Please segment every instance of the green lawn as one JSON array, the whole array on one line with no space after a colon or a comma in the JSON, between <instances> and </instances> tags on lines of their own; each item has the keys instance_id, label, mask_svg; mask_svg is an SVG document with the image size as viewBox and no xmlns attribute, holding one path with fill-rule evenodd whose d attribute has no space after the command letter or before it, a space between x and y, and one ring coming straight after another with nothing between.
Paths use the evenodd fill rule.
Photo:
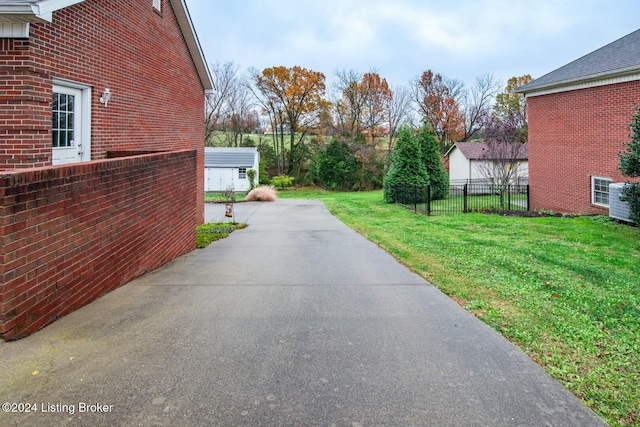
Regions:
<instances>
[{"instance_id":1,"label":"green lawn","mask_svg":"<svg viewBox=\"0 0 640 427\"><path fill-rule=\"evenodd\" d=\"M231 201L232 196L235 200L233 201L240 201L246 196L246 192L236 193L233 195L228 192L222 192L218 193L205 193L204 198L205 202L216 202L223 203Z\"/></svg>"},{"instance_id":2,"label":"green lawn","mask_svg":"<svg viewBox=\"0 0 640 427\"><path fill-rule=\"evenodd\" d=\"M503 209L512 210L526 211L527 195L525 194L506 195L501 206L500 199L500 195L471 195L467 197L466 210L469 212L476 211L499 210ZM430 203L430 209L432 214L449 213L462 213L465 209L465 197L454 195L441 200L435 200ZM419 203L415 204L410 204L404 205L408 208L423 213L427 212L427 207L426 203Z\"/></svg>"},{"instance_id":3,"label":"green lawn","mask_svg":"<svg viewBox=\"0 0 640 427\"><path fill-rule=\"evenodd\" d=\"M227 237L232 232L238 229L244 228L247 225L240 223L225 222L223 223L207 223L197 226L196 231L196 247L200 249L204 248L213 242Z\"/></svg>"},{"instance_id":4,"label":"green lawn","mask_svg":"<svg viewBox=\"0 0 640 427\"><path fill-rule=\"evenodd\" d=\"M279 191L280 198L320 198L330 211L346 224L377 244L517 345L584 402L612 425L627 426L640 424L640 229L611 222L606 217L544 218L507 217L477 213L433 216L417 215L400 206L383 203L381 192L333 193L317 190Z\"/></svg>"}]
</instances>

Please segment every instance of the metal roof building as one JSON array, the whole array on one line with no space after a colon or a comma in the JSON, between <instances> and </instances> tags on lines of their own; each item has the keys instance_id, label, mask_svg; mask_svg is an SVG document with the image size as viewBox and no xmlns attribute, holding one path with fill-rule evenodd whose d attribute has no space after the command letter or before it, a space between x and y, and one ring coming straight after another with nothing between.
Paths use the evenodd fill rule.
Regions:
<instances>
[{"instance_id":1,"label":"metal roof building","mask_svg":"<svg viewBox=\"0 0 640 427\"><path fill-rule=\"evenodd\" d=\"M226 191L247 191L250 187L247 171L252 168L256 171L255 184L259 181L258 170L259 172L259 150L255 147L205 147L204 159L205 175L205 191L215 192Z\"/></svg>"}]
</instances>

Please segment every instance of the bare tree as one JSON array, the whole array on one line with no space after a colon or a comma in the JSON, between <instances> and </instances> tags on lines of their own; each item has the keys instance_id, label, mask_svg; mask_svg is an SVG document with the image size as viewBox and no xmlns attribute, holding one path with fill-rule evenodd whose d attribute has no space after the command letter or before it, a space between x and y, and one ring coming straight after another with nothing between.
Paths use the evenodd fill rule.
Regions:
<instances>
[{"instance_id":1,"label":"bare tree","mask_svg":"<svg viewBox=\"0 0 640 427\"><path fill-rule=\"evenodd\" d=\"M506 189L508 185L517 183L520 165L527 155L527 144L518 142L508 142L490 141L484 143L483 162L479 163L479 168L483 171L483 175L491 181L493 185Z\"/></svg>"},{"instance_id":2,"label":"bare tree","mask_svg":"<svg viewBox=\"0 0 640 427\"><path fill-rule=\"evenodd\" d=\"M489 114L492 106L492 102L501 87L501 83L490 74L486 74L477 77L474 85L470 91L469 96L465 96L464 106L465 122L465 130L463 140L466 141L474 137L481 129L484 121Z\"/></svg>"},{"instance_id":3,"label":"bare tree","mask_svg":"<svg viewBox=\"0 0 640 427\"><path fill-rule=\"evenodd\" d=\"M405 86L400 86L392 89L392 96L386 107L387 111L389 142L388 146L389 158L391 153L393 150L396 137L401 125L405 124L409 121L412 101L411 97L411 93Z\"/></svg>"},{"instance_id":4,"label":"bare tree","mask_svg":"<svg viewBox=\"0 0 640 427\"><path fill-rule=\"evenodd\" d=\"M485 177L491 181L495 189L500 195L500 199L501 207L504 207L504 197L510 185L517 184L522 163L528 157L527 148L527 144L518 140L516 136L520 125L517 119L512 122L501 120L493 116L490 116L485 119L483 124L486 137L490 140L484 143L482 159L485 161L479 163L478 168Z\"/></svg>"},{"instance_id":5,"label":"bare tree","mask_svg":"<svg viewBox=\"0 0 640 427\"><path fill-rule=\"evenodd\" d=\"M209 142L211 137L220 125L221 118L224 114L225 103L227 103L230 92L236 84L238 67L231 62L223 64L217 63L210 67L213 83L213 89L212 93L207 94L205 102L205 143Z\"/></svg>"},{"instance_id":6,"label":"bare tree","mask_svg":"<svg viewBox=\"0 0 640 427\"><path fill-rule=\"evenodd\" d=\"M361 131L361 124L365 101L366 97L360 86L362 75L354 70L343 70L336 70L337 81L334 85L334 89L337 94L332 101L336 123L336 129L339 135L350 140L354 140Z\"/></svg>"},{"instance_id":7,"label":"bare tree","mask_svg":"<svg viewBox=\"0 0 640 427\"><path fill-rule=\"evenodd\" d=\"M227 108L227 113L225 118L227 135L227 145L238 147L242 142L244 131L252 109L255 105L255 100L250 93L248 82L243 78L236 78L233 83L229 91L229 95L226 102Z\"/></svg>"}]
</instances>

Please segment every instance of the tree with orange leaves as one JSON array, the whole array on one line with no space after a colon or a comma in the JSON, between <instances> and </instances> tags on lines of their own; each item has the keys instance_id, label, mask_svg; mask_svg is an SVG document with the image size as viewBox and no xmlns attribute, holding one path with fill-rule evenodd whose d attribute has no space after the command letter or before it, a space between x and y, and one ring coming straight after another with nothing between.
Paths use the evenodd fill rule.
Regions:
<instances>
[{"instance_id":1,"label":"tree with orange leaves","mask_svg":"<svg viewBox=\"0 0 640 427\"><path fill-rule=\"evenodd\" d=\"M437 136L441 151L445 152L452 143L462 140L465 134L465 118L458 99L463 89L460 83L454 80L448 81L440 74L427 69L413 85L414 99L419 107L419 111L423 117L425 124L431 127Z\"/></svg>"},{"instance_id":2,"label":"tree with orange leaves","mask_svg":"<svg viewBox=\"0 0 640 427\"><path fill-rule=\"evenodd\" d=\"M369 142L387 132L388 106L392 99L393 95L387 81L374 71L361 75L355 71L340 71L336 74L339 80L337 89L340 93L340 97L334 104L338 133L350 141L356 140L364 135Z\"/></svg>"},{"instance_id":3,"label":"tree with orange leaves","mask_svg":"<svg viewBox=\"0 0 640 427\"><path fill-rule=\"evenodd\" d=\"M297 159L294 153L304 141L304 136L318 124L321 112L328 109L328 102L324 99L325 91L325 77L323 73L310 70L297 66L290 68L279 66L264 69L261 73L254 69L250 70L251 78L254 87L252 89L262 106L264 111L269 117L274 135L274 146L276 154L276 168L279 173L290 173L294 170L301 159ZM285 135L289 136L289 155L287 160L287 151L285 147Z\"/></svg>"},{"instance_id":4,"label":"tree with orange leaves","mask_svg":"<svg viewBox=\"0 0 640 427\"><path fill-rule=\"evenodd\" d=\"M383 126L387 121L387 107L392 98L392 93L386 80L380 77L379 73L371 72L364 74L360 85L364 94L365 94L362 120L363 130L370 141L384 134L387 129Z\"/></svg>"}]
</instances>

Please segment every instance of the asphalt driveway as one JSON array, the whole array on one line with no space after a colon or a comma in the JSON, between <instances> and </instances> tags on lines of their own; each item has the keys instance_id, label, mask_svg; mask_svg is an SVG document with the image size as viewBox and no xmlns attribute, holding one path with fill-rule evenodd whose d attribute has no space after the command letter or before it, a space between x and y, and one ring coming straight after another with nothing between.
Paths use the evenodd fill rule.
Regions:
<instances>
[{"instance_id":1,"label":"asphalt driveway","mask_svg":"<svg viewBox=\"0 0 640 427\"><path fill-rule=\"evenodd\" d=\"M235 218L250 225L202 250L194 251L130 283L23 340L0 344L0 401L16 404L0 413L0 425L304 426L594 426L607 425L517 348L373 244L332 217L321 202L282 199L274 203L236 203ZM224 220L224 205L207 205L206 220Z\"/></svg>"}]
</instances>

